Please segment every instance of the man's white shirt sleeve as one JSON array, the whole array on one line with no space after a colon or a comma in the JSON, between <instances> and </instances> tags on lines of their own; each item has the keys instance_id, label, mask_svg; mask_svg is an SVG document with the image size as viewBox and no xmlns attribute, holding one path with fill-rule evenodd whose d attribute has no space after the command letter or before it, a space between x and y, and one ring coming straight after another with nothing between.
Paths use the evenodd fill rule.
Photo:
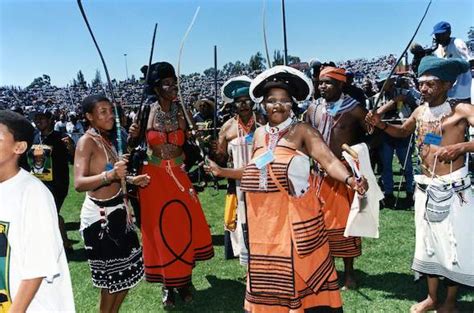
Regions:
<instances>
[{"instance_id":1,"label":"man's white shirt sleeve","mask_svg":"<svg viewBox=\"0 0 474 313\"><path fill-rule=\"evenodd\" d=\"M39 180L37 184L28 184L23 194L25 198L23 210L27 210L29 214L23 214L22 228L23 254L21 279L31 279L41 277L45 277L47 282L52 282L55 276L61 274L60 265L60 257L63 252L63 244L57 227L58 223L57 213L53 196L49 191Z\"/></svg>"}]
</instances>

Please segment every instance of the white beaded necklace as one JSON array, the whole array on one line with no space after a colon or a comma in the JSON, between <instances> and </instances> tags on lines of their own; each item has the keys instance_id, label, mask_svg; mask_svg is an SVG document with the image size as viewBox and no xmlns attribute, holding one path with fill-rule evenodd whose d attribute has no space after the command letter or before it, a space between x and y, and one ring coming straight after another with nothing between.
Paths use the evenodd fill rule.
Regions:
<instances>
[{"instance_id":1,"label":"white beaded necklace","mask_svg":"<svg viewBox=\"0 0 474 313\"><path fill-rule=\"evenodd\" d=\"M268 122L265 126L265 130L269 135L268 145L267 150L273 152L280 138L280 134L288 129L292 124L293 126L294 121L292 117L288 117L285 121L277 125L272 127L271 127ZM267 190L268 182L268 176L267 167L265 166L260 170L259 181L259 188L262 190Z\"/></svg>"},{"instance_id":2,"label":"white beaded necklace","mask_svg":"<svg viewBox=\"0 0 474 313\"><path fill-rule=\"evenodd\" d=\"M293 119L289 116L285 121L275 126L270 126L268 122L265 126L265 130L269 135L269 139L268 150L272 150L273 151L277 143L279 138L279 134L284 131L288 128L293 124Z\"/></svg>"},{"instance_id":3,"label":"white beaded necklace","mask_svg":"<svg viewBox=\"0 0 474 313\"><path fill-rule=\"evenodd\" d=\"M446 101L442 104L434 107L430 107L427 102L426 104L425 102L425 109L422 116L422 121L427 122L433 122L438 121L451 114L452 110L450 105L448 101Z\"/></svg>"}]
</instances>

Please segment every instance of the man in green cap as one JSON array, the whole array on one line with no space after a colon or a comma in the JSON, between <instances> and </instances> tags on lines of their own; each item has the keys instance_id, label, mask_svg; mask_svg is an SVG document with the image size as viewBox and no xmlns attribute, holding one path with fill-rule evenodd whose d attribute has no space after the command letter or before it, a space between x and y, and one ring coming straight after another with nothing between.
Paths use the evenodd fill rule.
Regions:
<instances>
[{"instance_id":1,"label":"man in green cap","mask_svg":"<svg viewBox=\"0 0 474 313\"><path fill-rule=\"evenodd\" d=\"M466 72L470 65L462 59L443 59L428 55L419 63L419 84L423 102L402 125L392 125L381 121L380 115L370 112L366 118L369 123L394 137L406 137L416 131L416 143L419 153L422 175L416 175L415 208L416 246L412 267L417 278L421 274L427 275L428 289L427 298L411 307L411 312L424 312L435 309L439 312L453 312L456 308L456 296L459 285L474 286L474 233L471 229L474 218L474 197L470 188L471 184L465 154L474 151L474 142L466 141L465 133L467 128L474 125L474 107L468 103L457 103L452 106L447 100L449 91L459 74ZM437 301L437 289L440 277L444 277L447 288L447 296L443 303Z\"/></svg>"}]
</instances>

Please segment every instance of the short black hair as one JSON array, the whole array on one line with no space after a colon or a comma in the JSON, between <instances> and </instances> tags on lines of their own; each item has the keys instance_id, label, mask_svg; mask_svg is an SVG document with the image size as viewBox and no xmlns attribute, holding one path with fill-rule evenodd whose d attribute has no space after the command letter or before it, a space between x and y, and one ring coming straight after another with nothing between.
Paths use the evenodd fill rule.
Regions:
<instances>
[{"instance_id":1,"label":"short black hair","mask_svg":"<svg viewBox=\"0 0 474 313\"><path fill-rule=\"evenodd\" d=\"M96 95L91 95L84 98L81 105L82 107L82 112L85 116L86 113L92 113L93 110L96 104L99 102L105 101L110 103L111 102L105 95L101 94L94 94Z\"/></svg>"},{"instance_id":2,"label":"short black hair","mask_svg":"<svg viewBox=\"0 0 474 313\"><path fill-rule=\"evenodd\" d=\"M35 130L31 122L26 119L23 115L17 113L10 110L0 110L0 124L4 124L13 135L15 141L18 142L24 141L27 142L27 151L30 149L33 143Z\"/></svg>"}]
</instances>

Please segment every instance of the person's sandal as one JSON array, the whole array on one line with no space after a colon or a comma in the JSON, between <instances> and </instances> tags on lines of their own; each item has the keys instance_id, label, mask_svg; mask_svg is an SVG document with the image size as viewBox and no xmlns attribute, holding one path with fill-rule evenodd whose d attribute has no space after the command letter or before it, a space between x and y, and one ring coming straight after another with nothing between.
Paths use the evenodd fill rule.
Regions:
<instances>
[{"instance_id":1,"label":"person's sandal","mask_svg":"<svg viewBox=\"0 0 474 313\"><path fill-rule=\"evenodd\" d=\"M163 308L166 309L171 309L175 307L175 297L174 290L175 289L171 288L162 287L162 298Z\"/></svg>"}]
</instances>

